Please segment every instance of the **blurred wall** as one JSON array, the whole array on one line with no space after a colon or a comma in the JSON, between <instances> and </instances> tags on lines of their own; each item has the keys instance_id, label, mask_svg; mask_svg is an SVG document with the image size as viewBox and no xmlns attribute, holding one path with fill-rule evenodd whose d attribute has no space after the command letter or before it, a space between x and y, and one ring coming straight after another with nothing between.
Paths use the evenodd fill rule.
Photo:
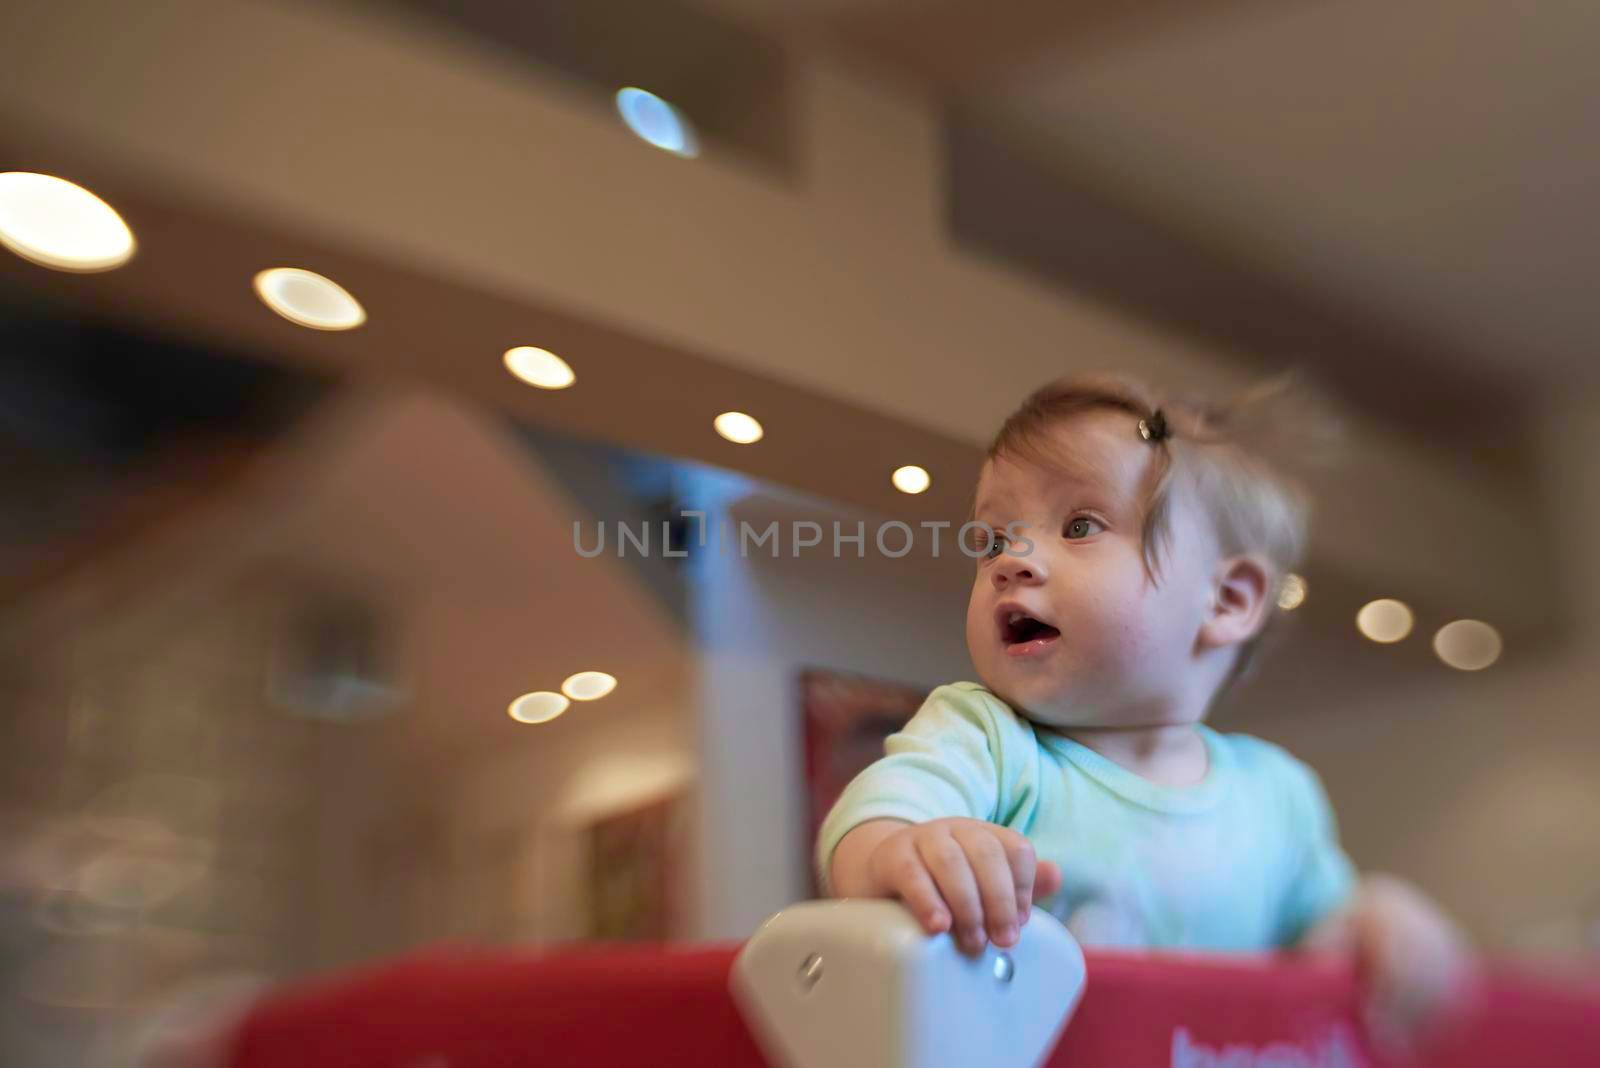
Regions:
<instances>
[{"instance_id":1,"label":"blurred wall","mask_svg":"<svg viewBox=\"0 0 1600 1068\"><path fill-rule=\"evenodd\" d=\"M728 526L730 551L722 556L709 547L697 559L695 630L700 648L698 690L701 810L701 909L695 935L704 938L746 938L770 914L804 896L811 845L806 827L799 675L805 667L829 668L928 687L973 675L964 640L964 604L973 566L945 537L942 560L877 557L871 544L873 520L868 519L866 559L857 559L849 542L838 559L832 557L832 520L848 535L863 517L832 505L792 497L732 475L707 472L694 495L705 510L711 540L719 522ZM768 548L736 552L740 521L758 533L774 520L780 524L780 557L773 559ZM789 524L799 518L824 524L824 544L791 556Z\"/></svg>"},{"instance_id":2,"label":"blurred wall","mask_svg":"<svg viewBox=\"0 0 1600 1068\"><path fill-rule=\"evenodd\" d=\"M466 749L375 751L370 736L331 737L318 754L316 809L319 813L312 967L348 966L438 940L539 944L586 938L590 921L588 830L594 821L668 795L685 794L694 779L693 725L685 691L674 688L640 694L641 679L619 672L624 680L615 695L593 705L576 704L562 719L543 725L510 726L496 744ZM419 703L401 713L462 721L462 730L483 734L483 721L506 719L503 704L474 699L464 674L496 633L537 634L537 604L517 609L450 597L446 592L415 613L408 641L428 650L414 657L434 678L423 682ZM676 936L690 921L681 913Z\"/></svg>"},{"instance_id":3,"label":"blurred wall","mask_svg":"<svg viewBox=\"0 0 1600 1068\"><path fill-rule=\"evenodd\" d=\"M684 789L692 778L694 731L688 702L689 646L665 581L645 582L641 570L665 566L660 557L578 559L572 546L575 522L635 522L638 509L605 454L573 444L538 450L498 418L433 394L382 395L343 430L350 442L322 460L295 496L302 515L281 551L316 557L332 575L368 575L390 592L389 609L404 625L403 667L409 700L380 731L332 738L320 755L317 967L347 964L435 939L542 942L582 937L587 929L588 829L593 820ZM620 679L617 692L595 703L574 703L565 715L548 724L518 725L505 714L508 701L526 691L557 688L564 676L581 669L607 669ZM568 489L582 483L582 501Z\"/></svg>"},{"instance_id":4,"label":"blurred wall","mask_svg":"<svg viewBox=\"0 0 1600 1068\"><path fill-rule=\"evenodd\" d=\"M498 418L426 393L337 396L241 477L163 528L118 540L0 616L0 679L6 699L0 767L0 1064L112 1063L142 1014L182 984L204 983L232 970L282 980L442 940L545 942L583 936L588 926L588 831L595 820L688 787L694 759L688 640L659 587L640 582L637 561L575 559L571 523L588 511L561 489L563 477ZM505 712L510 699L590 667L616 672L618 692L544 725L515 724ZM374 628L367 637L305 625L353 602ZM615 484L588 486L589 502L611 498L611 519L637 505Z\"/></svg>"}]
</instances>

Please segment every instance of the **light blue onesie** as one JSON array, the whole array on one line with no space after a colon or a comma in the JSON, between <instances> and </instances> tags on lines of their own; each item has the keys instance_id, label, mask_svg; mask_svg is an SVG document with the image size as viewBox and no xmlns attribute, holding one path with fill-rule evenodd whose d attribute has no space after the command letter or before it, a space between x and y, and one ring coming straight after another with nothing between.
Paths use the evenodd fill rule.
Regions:
<instances>
[{"instance_id":1,"label":"light blue onesie","mask_svg":"<svg viewBox=\"0 0 1600 1068\"><path fill-rule=\"evenodd\" d=\"M1279 747L1246 735L1224 735L1200 725L1210 758L1208 774L1198 785L1177 789L1158 786L1080 744L1022 718L992 692L975 682L938 686L903 730L887 739L885 755L851 782L822 825L816 855L825 887L833 850L848 831L868 819L889 818L915 822L966 816L1003 825L1030 838L1040 859L1058 863L1064 875L1063 892L1046 906L1086 944L1253 951L1289 945L1348 898L1356 877L1338 843L1332 813L1316 774Z\"/></svg>"}]
</instances>

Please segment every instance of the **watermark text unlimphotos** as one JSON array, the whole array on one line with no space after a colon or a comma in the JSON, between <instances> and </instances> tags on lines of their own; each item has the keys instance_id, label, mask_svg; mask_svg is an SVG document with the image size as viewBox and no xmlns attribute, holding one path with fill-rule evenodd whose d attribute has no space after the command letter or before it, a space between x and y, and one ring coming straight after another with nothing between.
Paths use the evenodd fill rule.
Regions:
<instances>
[{"instance_id":1,"label":"watermark text unlimphotos","mask_svg":"<svg viewBox=\"0 0 1600 1068\"><path fill-rule=\"evenodd\" d=\"M681 521L640 522L636 524L573 521L573 547L580 557L592 558L612 552L616 555L687 557L691 539L701 550L713 545L718 555L799 557L804 553L865 558L869 545L880 555L897 559L912 554L921 539L935 558L951 547L973 560L994 554L997 547L1009 555L1028 556L1035 544L1020 534L1027 524L1016 520L1000 528L974 520L958 526L949 521L922 521L915 525L897 520L878 523L870 533L865 520L849 524L833 519L830 530L812 520L770 521L764 526L748 522L707 524L705 511L680 511Z\"/></svg>"}]
</instances>

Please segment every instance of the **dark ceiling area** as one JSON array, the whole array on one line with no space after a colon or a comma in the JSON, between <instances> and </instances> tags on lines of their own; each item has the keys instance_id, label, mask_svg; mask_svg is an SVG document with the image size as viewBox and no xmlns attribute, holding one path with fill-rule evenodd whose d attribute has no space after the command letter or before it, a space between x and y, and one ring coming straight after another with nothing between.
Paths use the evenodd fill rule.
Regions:
<instances>
[{"instance_id":1,"label":"dark ceiling area","mask_svg":"<svg viewBox=\"0 0 1600 1068\"><path fill-rule=\"evenodd\" d=\"M772 173L791 178L794 164L787 49L770 35L697 6L666 0L521 0L347 0L358 6L381 9L387 14L403 13L424 22L433 34L445 27L511 65L538 68L558 76L571 88L610 108L612 94L624 86L638 86L666 98L690 115L700 136Z\"/></svg>"},{"instance_id":2,"label":"dark ceiling area","mask_svg":"<svg viewBox=\"0 0 1600 1068\"><path fill-rule=\"evenodd\" d=\"M980 117L955 112L948 122L949 222L954 238L969 247L1177 331L1202 337L1270 374L1289 369L1300 371L1351 404L1414 432L1446 438L1481 461L1495 463L1502 448L1515 440L1517 414L1506 403L1519 392L1511 376L1454 360L1433 340L1371 318L1369 313L1339 306L1235 262L1173 226L1150 219L1118 202L1115 191L1046 163Z\"/></svg>"},{"instance_id":3,"label":"dark ceiling area","mask_svg":"<svg viewBox=\"0 0 1600 1068\"><path fill-rule=\"evenodd\" d=\"M0 580L15 581L37 564L73 556L86 544L103 544L108 534L202 491L216 472L277 438L328 392L329 382L319 376L61 312L45 304L25 305L11 299L0 304L0 494L9 503L0 513Z\"/></svg>"}]
</instances>

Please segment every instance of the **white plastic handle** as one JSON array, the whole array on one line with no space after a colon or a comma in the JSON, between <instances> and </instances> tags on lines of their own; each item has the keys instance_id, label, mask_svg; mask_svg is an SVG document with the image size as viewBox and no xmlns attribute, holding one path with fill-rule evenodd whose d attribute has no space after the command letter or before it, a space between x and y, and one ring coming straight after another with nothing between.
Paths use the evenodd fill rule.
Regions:
<instances>
[{"instance_id":1,"label":"white plastic handle","mask_svg":"<svg viewBox=\"0 0 1600 1068\"><path fill-rule=\"evenodd\" d=\"M790 1068L1036 1068L1053 1048L1081 998L1086 978L1083 954L1075 939L1049 913L1034 909L1017 945L1006 951L989 946L976 958L962 954L948 935L927 936L910 913L897 902L844 899L801 903L770 918L747 943L734 963L730 983L734 997L769 1061Z\"/></svg>"}]
</instances>

